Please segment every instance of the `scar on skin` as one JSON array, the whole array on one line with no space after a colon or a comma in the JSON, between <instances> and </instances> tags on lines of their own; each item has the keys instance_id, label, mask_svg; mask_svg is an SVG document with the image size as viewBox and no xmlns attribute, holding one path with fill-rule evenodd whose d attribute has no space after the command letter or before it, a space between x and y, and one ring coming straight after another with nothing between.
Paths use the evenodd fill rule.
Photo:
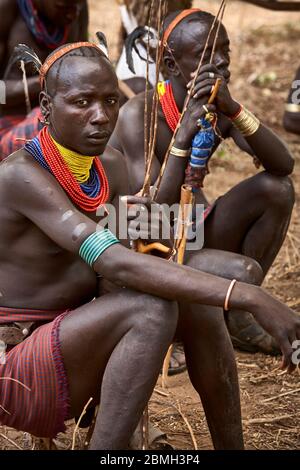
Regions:
<instances>
[{"instance_id":1,"label":"scar on skin","mask_svg":"<svg viewBox=\"0 0 300 470\"><path fill-rule=\"evenodd\" d=\"M75 241L80 237L85 230L86 230L87 226L85 223L80 223L82 224L77 225L74 230L72 234L72 240Z\"/></svg>"},{"instance_id":2,"label":"scar on skin","mask_svg":"<svg viewBox=\"0 0 300 470\"><path fill-rule=\"evenodd\" d=\"M74 211L73 210L70 210L66 211L63 215L61 220L63 221L61 222L64 222L68 220L68 219L74 215Z\"/></svg>"}]
</instances>

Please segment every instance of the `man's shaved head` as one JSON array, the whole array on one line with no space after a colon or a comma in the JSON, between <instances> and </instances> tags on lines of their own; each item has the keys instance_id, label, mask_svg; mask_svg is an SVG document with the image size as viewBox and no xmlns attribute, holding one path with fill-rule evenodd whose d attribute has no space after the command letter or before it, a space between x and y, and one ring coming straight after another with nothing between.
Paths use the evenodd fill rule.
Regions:
<instances>
[{"instance_id":1,"label":"man's shaved head","mask_svg":"<svg viewBox=\"0 0 300 470\"><path fill-rule=\"evenodd\" d=\"M199 35L205 31L207 31L208 27L210 28L215 18L215 16L208 12L199 10L201 11L196 11L187 16L179 22L171 33L169 37L167 42L168 46L171 50L176 58L180 58L182 52L182 48L183 44L185 45L189 41L191 25L197 23L199 26ZM179 10L169 14L166 18L164 24L163 31L165 32L174 19L182 12Z\"/></svg>"},{"instance_id":2,"label":"man's shaved head","mask_svg":"<svg viewBox=\"0 0 300 470\"><path fill-rule=\"evenodd\" d=\"M102 59L106 60L108 64L112 67L109 61L106 57L102 51L92 47L80 47L67 53L55 62L49 70L45 82L45 88L50 96L54 96L56 92L59 80L62 79L63 83L64 82L68 81L68 75L70 71L68 67L68 58L73 57L83 57L88 58L92 60L99 61ZM66 46L62 46L48 56L46 60L50 58L55 53Z\"/></svg>"}]
</instances>

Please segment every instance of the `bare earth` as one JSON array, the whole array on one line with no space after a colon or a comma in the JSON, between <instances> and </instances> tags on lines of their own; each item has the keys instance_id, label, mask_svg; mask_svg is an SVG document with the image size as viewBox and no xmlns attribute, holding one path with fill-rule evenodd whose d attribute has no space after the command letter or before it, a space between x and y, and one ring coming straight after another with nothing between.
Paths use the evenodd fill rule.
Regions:
<instances>
[{"instance_id":1,"label":"bare earth","mask_svg":"<svg viewBox=\"0 0 300 470\"><path fill-rule=\"evenodd\" d=\"M294 155L296 163L293 179L297 195L297 200L289 233L285 243L265 282L265 287L300 314L300 247L299 199L300 181L300 137L287 134L281 127L281 120L287 92L299 62L300 14L272 12L238 2L231 1L228 7L224 22L228 29L232 42L232 92L236 99L243 103L286 140ZM300 449L300 390L299 371L290 376L280 370L280 359L237 352L245 441L247 449ZM185 373L168 379L168 389L163 391L159 382L150 402L150 414L152 421L168 434L168 440L177 449L194 449L192 437L186 422L190 425L199 449L211 449L212 446L203 411L197 395L190 384L188 377ZM249 158L239 151L230 142L223 145L211 165L211 173L206 180L207 194L213 199L246 177L257 171ZM107 35L112 58L115 58L119 15L116 3L108 0L90 0L91 10L91 39L97 30L102 30ZM31 448L34 444L30 436L7 428L0 427L0 449ZM59 449L71 449L74 424L69 422L67 435L59 435L56 443ZM194 5L216 12L220 1L195 1ZM76 440L76 448L82 448L85 440L85 431L79 431Z\"/></svg>"}]
</instances>

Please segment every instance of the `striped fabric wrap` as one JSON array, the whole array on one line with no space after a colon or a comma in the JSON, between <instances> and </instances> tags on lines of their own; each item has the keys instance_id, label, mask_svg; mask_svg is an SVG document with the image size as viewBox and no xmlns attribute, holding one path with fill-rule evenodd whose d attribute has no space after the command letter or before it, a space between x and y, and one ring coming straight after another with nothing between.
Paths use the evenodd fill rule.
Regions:
<instances>
[{"instance_id":1,"label":"striped fabric wrap","mask_svg":"<svg viewBox=\"0 0 300 470\"><path fill-rule=\"evenodd\" d=\"M0 119L0 160L4 159L14 152L20 149L25 145L26 141L33 139L44 125L40 121L42 118L41 112L39 107L35 107L27 116L5 116Z\"/></svg>"},{"instance_id":2,"label":"striped fabric wrap","mask_svg":"<svg viewBox=\"0 0 300 470\"><path fill-rule=\"evenodd\" d=\"M66 431L64 421L68 418L69 410L69 394L67 377L60 348L59 333L61 321L68 312L64 312L53 321L38 328L27 338L7 353L5 363L0 365L0 424L8 426L41 437L53 438L60 432Z\"/></svg>"},{"instance_id":3,"label":"striped fabric wrap","mask_svg":"<svg viewBox=\"0 0 300 470\"><path fill-rule=\"evenodd\" d=\"M52 321L61 314L65 312L65 310L60 310L56 311L52 310L25 309L18 308L0 307L0 323L18 322L47 321Z\"/></svg>"}]
</instances>

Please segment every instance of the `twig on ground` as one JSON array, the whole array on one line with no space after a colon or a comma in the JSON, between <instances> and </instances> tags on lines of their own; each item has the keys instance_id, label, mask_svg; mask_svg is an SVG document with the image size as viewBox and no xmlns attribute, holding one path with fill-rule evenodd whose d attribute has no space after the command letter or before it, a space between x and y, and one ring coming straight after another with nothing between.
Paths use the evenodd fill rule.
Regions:
<instances>
[{"instance_id":1,"label":"twig on ground","mask_svg":"<svg viewBox=\"0 0 300 470\"><path fill-rule=\"evenodd\" d=\"M290 395L295 393L300 392L300 388L294 390L282 393L278 395L271 397L268 398L261 401L261 403L265 403L279 398L285 396Z\"/></svg>"}]
</instances>

